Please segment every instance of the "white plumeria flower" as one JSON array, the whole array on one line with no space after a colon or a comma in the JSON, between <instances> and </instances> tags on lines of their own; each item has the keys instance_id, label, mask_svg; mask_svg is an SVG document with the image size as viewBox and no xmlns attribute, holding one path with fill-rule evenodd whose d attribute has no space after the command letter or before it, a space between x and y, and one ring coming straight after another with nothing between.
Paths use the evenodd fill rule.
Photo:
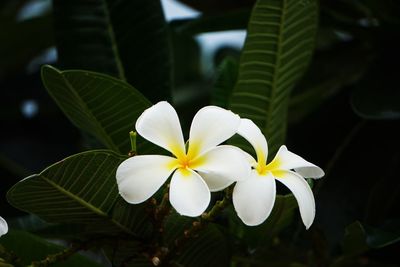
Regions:
<instances>
[{"instance_id":1,"label":"white plumeria flower","mask_svg":"<svg viewBox=\"0 0 400 267\"><path fill-rule=\"evenodd\" d=\"M175 157L159 155L143 155L131 157L120 164L116 173L117 183L121 196L128 202L134 204L141 203L149 198L165 183L169 176L173 173L170 183L169 196L171 204L179 214L193 217L201 215L209 205L210 199L210 191L220 191L234 182L236 178L249 176L251 168L243 156L244 152L235 147L226 145L216 146L235 134L240 124L240 117L230 111L214 106L207 106L198 111L192 122L190 129L187 152L178 116L174 108L168 102L160 102L143 112L136 122L136 131L143 137L153 143L171 152Z\"/></svg>"},{"instance_id":2,"label":"white plumeria flower","mask_svg":"<svg viewBox=\"0 0 400 267\"><path fill-rule=\"evenodd\" d=\"M4 236L8 231L8 226L6 221L0 216L0 238L3 234Z\"/></svg>"},{"instance_id":3,"label":"white plumeria flower","mask_svg":"<svg viewBox=\"0 0 400 267\"><path fill-rule=\"evenodd\" d=\"M254 148L257 156L257 161L246 153L252 166L252 170L249 178L236 183L233 193L233 201L234 207L238 215L245 224L251 226L258 225L265 221L270 214L275 202L276 192L276 188L275 179L282 183L291 190L298 203L302 220L307 229L311 226L315 216L315 201L312 191L304 178L321 178L324 174L322 169L287 150L286 146L281 146L274 159L267 165L268 148L266 139L257 126L250 120L246 119L242 119L241 124L238 130L238 134L244 137Z\"/></svg>"}]
</instances>

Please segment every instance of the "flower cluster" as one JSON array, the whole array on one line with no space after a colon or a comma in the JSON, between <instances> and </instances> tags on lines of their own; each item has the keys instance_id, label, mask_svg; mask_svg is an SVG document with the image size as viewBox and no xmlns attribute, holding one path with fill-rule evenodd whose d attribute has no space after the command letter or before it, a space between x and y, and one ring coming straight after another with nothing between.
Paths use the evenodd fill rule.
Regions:
<instances>
[{"instance_id":1,"label":"flower cluster","mask_svg":"<svg viewBox=\"0 0 400 267\"><path fill-rule=\"evenodd\" d=\"M298 202L301 216L307 229L312 223L315 215L315 204L313 194L308 184L304 178L321 178L324 174L322 169L287 150L285 146L281 147L273 160L267 164L268 147L266 139L257 126L250 120L242 118L228 110L214 106L208 106L200 109L194 117L191 126L187 146L185 144L178 116L174 108L168 102L160 102L143 112L136 122L136 131L147 140L171 152L173 156L155 155L139 155L130 158L121 163L117 170L116 175L120 195L128 202L134 204L143 202L150 198L168 179L172 175L170 182L169 195L170 202L177 212L183 215L194 217L202 214L207 208L210 202L211 192L223 190L235 182L232 198L234 207L238 215L246 225L259 225L269 216L274 204L276 193L275 179L290 189ZM226 145L219 145L238 133L254 147L257 156L257 160L242 150L234 146Z\"/></svg>"}]
</instances>

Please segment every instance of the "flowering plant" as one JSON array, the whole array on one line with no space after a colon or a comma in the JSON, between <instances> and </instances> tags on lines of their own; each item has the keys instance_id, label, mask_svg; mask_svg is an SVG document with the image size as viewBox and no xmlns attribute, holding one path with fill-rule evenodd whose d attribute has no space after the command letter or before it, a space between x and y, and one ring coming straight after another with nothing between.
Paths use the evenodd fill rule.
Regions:
<instances>
[{"instance_id":1,"label":"flowering plant","mask_svg":"<svg viewBox=\"0 0 400 267\"><path fill-rule=\"evenodd\" d=\"M394 215L388 206L397 200L398 178L387 187L375 177L396 177L398 165L397 149L386 149L398 143L398 130L388 124L367 128L387 146L370 146L370 139L357 136L366 122L359 119L354 127L355 115L365 112L362 102L355 92L351 108L340 94L340 102L330 102L338 91L363 76L369 67L374 75L384 64L365 64L372 56L365 56L365 51L382 43L366 37L367 27L378 27L377 15L366 7L386 5L385 1L335 1L331 3L313 0L200 1L176 0L167 3L186 3L202 11L202 16L170 21L163 0L24 1L4 0L0 6L1 36L0 49L0 88L8 88L11 84L2 84L12 76L13 92L5 95L2 108L2 134L8 133L9 137L0 142L0 167L3 195L0 217L0 267L44 266L133 267L155 266L194 267L288 266L375 267L377 256L369 251L391 245L400 240L396 220L386 221L379 229L358 221L365 209L365 220L375 226L382 222L377 213ZM214 51L218 41L204 42L222 30L234 37L236 27L242 29L243 46L234 42L233 37L225 42L231 46ZM377 98L378 113L374 118L398 118L398 107L386 108ZM333 46L347 47L357 45L339 56L325 55ZM389 29L398 29L398 16L388 14L382 22L395 24ZM37 10L36 4L47 8L37 17L26 10ZM363 17L352 21L348 15L364 11ZM357 12L342 11L342 5L354 6ZM379 212L370 212L369 206L378 202ZM397 47L393 36L387 40L390 46ZM16 53L4 53L4 47L16 49ZM352 144L356 149L344 157ZM22 62L17 76L12 72ZM383 198L377 192L386 188ZM13 116L19 116L18 121L8 120ZM398 104L394 95L389 102ZM24 95L15 93L23 87Z\"/></svg>"}]
</instances>

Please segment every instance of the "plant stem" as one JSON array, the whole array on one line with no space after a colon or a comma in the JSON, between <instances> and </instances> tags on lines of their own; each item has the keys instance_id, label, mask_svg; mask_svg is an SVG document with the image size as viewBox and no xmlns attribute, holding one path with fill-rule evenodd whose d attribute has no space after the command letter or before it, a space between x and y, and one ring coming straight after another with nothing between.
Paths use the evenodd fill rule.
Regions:
<instances>
[{"instance_id":1,"label":"plant stem","mask_svg":"<svg viewBox=\"0 0 400 267\"><path fill-rule=\"evenodd\" d=\"M229 205L230 201L230 197L225 196L222 200L216 202L216 203L210 211L211 212L205 213L202 215L200 220L201 222L210 221L210 222L214 220L217 215L221 212Z\"/></svg>"},{"instance_id":2,"label":"plant stem","mask_svg":"<svg viewBox=\"0 0 400 267\"><path fill-rule=\"evenodd\" d=\"M169 183L164 190L162 199L160 204L158 206L155 198L152 203L152 208L151 213L152 223L155 230L153 238L153 244L154 244L152 249L153 253L149 258L151 262L154 266L159 266L161 263L161 261L168 252L168 248L163 245L162 233L164 232L164 221L170 212L171 208L169 201Z\"/></svg>"},{"instance_id":3,"label":"plant stem","mask_svg":"<svg viewBox=\"0 0 400 267\"><path fill-rule=\"evenodd\" d=\"M83 241L78 243L72 243L70 247L66 248L60 252L54 254L48 255L47 255L45 259L38 261L34 261L29 265L26 267L46 267L61 261L64 261L78 252L82 250L87 250L91 248L92 247L96 246L100 243L113 239L112 237L102 236L104 237L100 237L89 240ZM118 236L119 239L122 236Z\"/></svg>"},{"instance_id":4,"label":"plant stem","mask_svg":"<svg viewBox=\"0 0 400 267\"><path fill-rule=\"evenodd\" d=\"M193 222L190 228L183 231L183 235L175 240L174 245L170 250L167 250L160 254L156 255L152 258L153 265L156 266L162 265L165 266L170 266L170 261L182 248L191 238L196 238L201 230L206 227L208 223L213 222L218 215L230 204L232 190L233 189L229 188L225 190L225 195L222 200L217 201L210 211L208 213L204 213L198 220Z\"/></svg>"},{"instance_id":5,"label":"plant stem","mask_svg":"<svg viewBox=\"0 0 400 267\"><path fill-rule=\"evenodd\" d=\"M87 242L82 244L73 244L71 247L67 248L60 252L55 254L49 255L44 259L40 261L35 261L31 263L32 264L27 267L42 267L49 266L57 262L66 260L69 257L81 250L86 249Z\"/></svg>"},{"instance_id":6,"label":"plant stem","mask_svg":"<svg viewBox=\"0 0 400 267\"><path fill-rule=\"evenodd\" d=\"M131 150L128 154L130 157L136 155L137 153L137 147L136 143L137 137L137 133L133 131L129 132L129 133L131 144Z\"/></svg>"},{"instance_id":7,"label":"plant stem","mask_svg":"<svg viewBox=\"0 0 400 267\"><path fill-rule=\"evenodd\" d=\"M0 244L0 267L22 267L21 260L14 252L10 251L9 251Z\"/></svg>"}]
</instances>

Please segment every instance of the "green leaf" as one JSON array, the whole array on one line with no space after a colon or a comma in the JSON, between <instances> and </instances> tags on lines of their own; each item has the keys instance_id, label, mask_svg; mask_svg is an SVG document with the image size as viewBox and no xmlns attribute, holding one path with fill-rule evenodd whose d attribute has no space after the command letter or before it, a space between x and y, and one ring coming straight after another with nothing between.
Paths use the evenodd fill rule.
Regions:
<instances>
[{"instance_id":1,"label":"green leaf","mask_svg":"<svg viewBox=\"0 0 400 267\"><path fill-rule=\"evenodd\" d=\"M25 231L39 236L43 238L50 239L75 240L79 239L81 240L86 238L89 239L93 238L94 234L104 233L104 229L102 230L97 227L97 229L93 227L94 226L89 224L53 223L48 223L41 219L37 216L33 214L27 214L29 215L21 216L16 218L6 219L10 229ZM113 230L114 227L107 227L107 230ZM105 226L104 223L100 225Z\"/></svg>"},{"instance_id":2,"label":"green leaf","mask_svg":"<svg viewBox=\"0 0 400 267\"><path fill-rule=\"evenodd\" d=\"M345 255L358 255L363 253L373 248L376 249L382 248L400 241L399 219L393 221L389 221L383 226L378 228L365 225L362 224L358 221L355 222L346 227L345 232L343 243L343 249Z\"/></svg>"},{"instance_id":3,"label":"green leaf","mask_svg":"<svg viewBox=\"0 0 400 267\"><path fill-rule=\"evenodd\" d=\"M393 220L387 222L382 226L378 228L368 226L364 226L367 237L365 242L372 248L382 248L400 241L400 220Z\"/></svg>"},{"instance_id":4,"label":"green leaf","mask_svg":"<svg viewBox=\"0 0 400 267\"><path fill-rule=\"evenodd\" d=\"M317 27L317 19L318 9L316 0L299 1L295 0L258 0L254 7L250 18L247 35L240 60L238 80L233 92L230 105L232 110L244 118L252 119L262 130L266 136L269 143L271 154L275 152L284 141L287 121L288 102L291 90L302 76L308 65L313 51Z\"/></svg>"},{"instance_id":5,"label":"green leaf","mask_svg":"<svg viewBox=\"0 0 400 267\"><path fill-rule=\"evenodd\" d=\"M27 177L13 186L7 193L7 198L10 203L17 208L36 215L47 222L69 224L90 224L85 231L92 232L106 232L110 234L114 232L123 231L136 235L148 233L149 224L141 205L129 205L119 197L115 175L116 169L125 158L110 151L102 150L97 150L74 155L60 161L49 167L40 173Z\"/></svg>"},{"instance_id":6,"label":"green leaf","mask_svg":"<svg viewBox=\"0 0 400 267\"><path fill-rule=\"evenodd\" d=\"M54 254L61 252L66 248L58 245L52 244L39 237L27 232L11 230L6 235L0 238L0 244L6 248L8 252L13 252L21 260L20 264L25 265L31 264L32 261L37 261L45 259L47 255ZM60 267L77 266L97 267L102 266L94 262L79 254L75 254L65 260L56 263L52 266Z\"/></svg>"},{"instance_id":7,"label":"green leaf","mask_svg":"<svg viewBox=\"0 0 400 267\"><path fill-rule=\"evenodd\" d=\"M109 260L112 264L112 266L137 267L150 267L154 266L147 257L146 258L143 252L143 245L138 242L134 240L117 240L116 242L112 242L107 244L102 248Z\"/></svg>"},{"instance_id":8,"label":"green leaf","mask_svg":"<svg viewBox=\"0 0 400 267\"><path fill-rule=\"evenodd\" d=\"M119 1L105 0L82 1L78 0L65 1L61 0L53 0L53 6L56 38L59 60L62 68L73 69L85 69L105 73L126 81L135 86L153 102L164 99L170 99L170 91L172 74L171 61L171 49L167 25L165 21L160 1L156 0L141 1L137 0L123 0Z\"/></svg>"},{"instance_id":9,"label":"green leaf","mask_svg":"<svg viewBox=\"0 0 400 267\"><path fill-rule=\"evenodd\" d=\"M363 50L359 44L343 47L338 51L333 49L320 51L316 52L315 58L304 76L300 82L295 88L290 98L289 117L289 123L293 122L297 123L314 112L323 105L323 103L351 85L359 81L363 76L371 61L371 56ZM321 29L318 30L320 35Z\"/></svg>"},{"instance_id":10,"label":"green leaf","mask_svg":"<svg viewBox=\"0 0 400 267\"><path fill-rule=\"evenodd\" d=\"M256 248L262 246L269 246L273 239L277 235L292 222L294 212L298 206L296 200L292 194L283 195L277 195L272 212L265 222L258 226L247 226L237 217L236 212L232 209L229 210L230 216L231 229L232 233L247 244L251 248Z\"/></svg>"},{"instance_id":11,"label":"green leaf","mask_svg":"<svg viewBox=\"0 0 400 267\"><path fill-rule=\"evenodd\" d=\"M387 120L400 119L400 91L397 86L398 80L398 71L396 68L392 68L390 64L388 64L388 60L395 62L400 60L400 52L396 49L400 46L398 35L389 37L388 41L382 40L386 45L378 49L379 53L371 63L362 80L357 85L352 95L352 106L355 112L360 116L367 119L376 119Z\"/></svg>"},{"instance_id":12,"label":"green leaf","mask_svg":"<svg viewBox=\"0 0 400 267\"><path fill-rule=\"evenodd\" d=\"M343 247L344 253L350 255L348 254L355 255L360 254L368 250L369 249L366 243L366 235L365 230L362 224L358 221L355 222L346 227L345 232L343 243Z\"/></svg>"},{"instance_id":13,"label":"green leaf","mask_svg":"<svg viewBox=\"0 0 400 267\"><path fill-rule=\"evenodd\" d=\"M187 242L182 245L177 257L172 258L172 261L178 264L177 266L206 267L211 266L228 266L229 260L228 245L225 237L215 224L208 224L207 226L199 231L197 235L188 239ZM175 246L175 240L183 236L185 230L190 229L191 225L194 220L188 217L181 216L177 214L173 214L167 218L165 225L164 239L167 245L171 247Z\"/></svg>"},{"instance_id":14,"label":"green leaf","mask_svg":"<svg viewBox=\"0 0 400 267\"><path fill-rule=\"evenodd\" d=\"M93 72L76 70L62 71L50 66L44 66L42 69L42 76L43 82L49 93L69 119L79 128L94 136L106 147L122 154L127 154L130 150L130 144L129 133L134 127L134 123L143 111L151 105L151 104L143 95L128 84L122 81L109 76ZM143 147L139 143L138 151L143 152Z\"/></svg>"},{"instance_id":15,"label":"green leaf","mask_svg":"<svg viewBox=\"0 0 400 267\"><path fill-rule=\"evenodd\" d=\"M151 235L152 231L152 225L147 210L146 203L138 204L133 205L127 202L119 196L114 206L111 214L112 222L120 228L126 232L133 234L139 237L147 237Z\"/></svg>"},{"instance_id":16,"label":"green leaf","mask_svg":"<svg viewBox=\"0 0 400 267\"><path fill-rule=\"evenodd\" d=\"M232 57L226 57L222 62L219 67L212 97L212 104L225 108L228 108L229 104L229 99L235 85L237 79L238 71L238 64L237 60Z\"/></svg>"},{"instance_id":17,"label":"green leaf","mask_svg":"<svg viewBox=\"0 0 400 267\"><path fill-rule=\"evenodd\" d=\"M391 80L386 77L382 76L375 81L376 76L374 74L374 80L369 78L354 90L352 97L352 107L356 114L363 118L368 119L389 120L400 119L400 90L392 83L396 80Z\"/></svg>"}]
</instances>

